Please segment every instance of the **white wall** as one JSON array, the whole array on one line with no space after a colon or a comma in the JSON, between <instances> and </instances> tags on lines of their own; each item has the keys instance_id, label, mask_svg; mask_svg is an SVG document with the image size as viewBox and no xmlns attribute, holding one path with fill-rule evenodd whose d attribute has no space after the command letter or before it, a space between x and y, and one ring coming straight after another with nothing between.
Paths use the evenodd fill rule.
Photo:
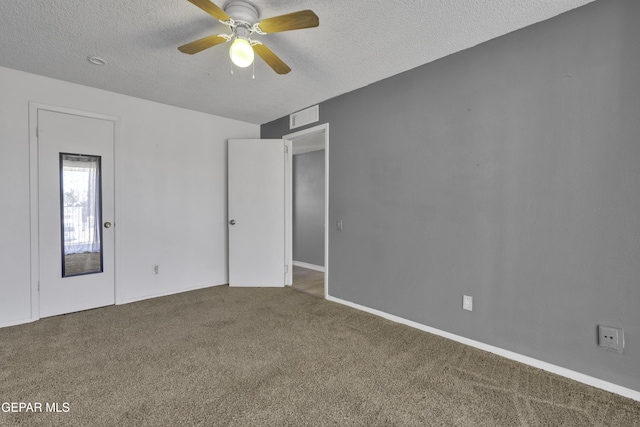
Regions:
<instances>
[{"instance_id":1,"label":"white wall","mask_svg":"<svg viewBox=\"0 0 640 427\"><path fill-rule=\"evenodd\" d=\"M0 244L0 326L26 322L38 317L38 312L31 313L29 138L29 101L120 117L120 134L116 146L116 304L208 286L227 283L226 168L226 140L230 138L259 138L259 126L165 105L0 67ZM152 264L160 265L160 274L155 276L150 273Z\"/></svg>"}]
</instances>

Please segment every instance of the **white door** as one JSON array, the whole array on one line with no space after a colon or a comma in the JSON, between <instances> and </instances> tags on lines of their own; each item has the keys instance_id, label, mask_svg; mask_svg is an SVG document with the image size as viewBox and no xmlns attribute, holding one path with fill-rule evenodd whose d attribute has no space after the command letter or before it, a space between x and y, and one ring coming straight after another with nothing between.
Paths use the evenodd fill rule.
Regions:
<instances>
[{"instance_id":1,"label":"white door","mask_svg":"<svg viewBox=\"0 0 640 427\"><path fill-rule=\"evenodd\" d=\"M38 189L40 318L114 304L115 300L114 261L114 158L114 121L39 109L37 113L38 141Z\"/></svg>"},{"instance_id":2,"label":"white door","mask_svg":"<svg viewBox=\"0 0 640 427\"><path fill-rule=\"evenodd\" d=\"M273 287L284 286L285 274L285 145L283 140L229 140L228 153L229 282L229 286L256 286Z\"/></svg>"}]
</instances>

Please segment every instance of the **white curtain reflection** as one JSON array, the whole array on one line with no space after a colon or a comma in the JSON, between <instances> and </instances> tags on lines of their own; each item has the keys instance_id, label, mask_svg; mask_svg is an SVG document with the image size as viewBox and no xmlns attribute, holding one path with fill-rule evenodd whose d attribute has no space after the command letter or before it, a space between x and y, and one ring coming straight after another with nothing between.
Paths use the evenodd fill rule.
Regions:
<instances>
[{"instance_id":1,"label":"white curtain reflection","mask_svg":"<svg viewBox=\"0 0 640 427\"><path fill-rule=\"evenodd\" d=\"M100 233L101 229L100 188L100 158L96 156L85 156L66 154L62 154L62 179L63 227L64 249L65 255L72 254L101 251Z\"/></svg>"}]
</instances>

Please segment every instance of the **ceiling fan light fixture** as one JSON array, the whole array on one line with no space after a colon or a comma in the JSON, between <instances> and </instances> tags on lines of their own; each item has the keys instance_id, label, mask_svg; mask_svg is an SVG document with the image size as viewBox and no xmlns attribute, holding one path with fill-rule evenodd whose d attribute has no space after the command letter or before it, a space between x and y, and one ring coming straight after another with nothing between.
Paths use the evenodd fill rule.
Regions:
<instances>
[{"instance_id":1,"label":"ceiling fan light fixture","mask_svg":"<svg viewBox=\"0 0 640 427\"><path fill-rule=\"evenodd\" d=\"M230 57L233 63L238 67L245 68L252 64L254 60L254 52L253 48L250 43L246 38L240 37L236 37L233 42L230 48Z\"/></svg>"}]
</instances>

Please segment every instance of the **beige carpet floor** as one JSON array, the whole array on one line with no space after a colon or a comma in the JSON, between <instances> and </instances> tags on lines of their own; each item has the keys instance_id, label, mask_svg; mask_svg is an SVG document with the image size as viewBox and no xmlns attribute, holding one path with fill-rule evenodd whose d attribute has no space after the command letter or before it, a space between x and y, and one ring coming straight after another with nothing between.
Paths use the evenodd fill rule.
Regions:
<instances>
[{"instance_id":1,"label":"beige carpet floor","mask_svg":"<svg viewBox=\"0 0 640 427\"><path fill-rule=\"evenodd\" d=\"M509 360L290 289L234 289L222 286L139 302L44 319L33 323L0 329L0 402L42 403L44 412L0 413L0 425L48 426L53 425L86 426L431 426L640 426L640 403L562 378ZM68 403L68 412L47 413L45 404L57 403L62 411Z\"/></svg>"}]
</instances>

